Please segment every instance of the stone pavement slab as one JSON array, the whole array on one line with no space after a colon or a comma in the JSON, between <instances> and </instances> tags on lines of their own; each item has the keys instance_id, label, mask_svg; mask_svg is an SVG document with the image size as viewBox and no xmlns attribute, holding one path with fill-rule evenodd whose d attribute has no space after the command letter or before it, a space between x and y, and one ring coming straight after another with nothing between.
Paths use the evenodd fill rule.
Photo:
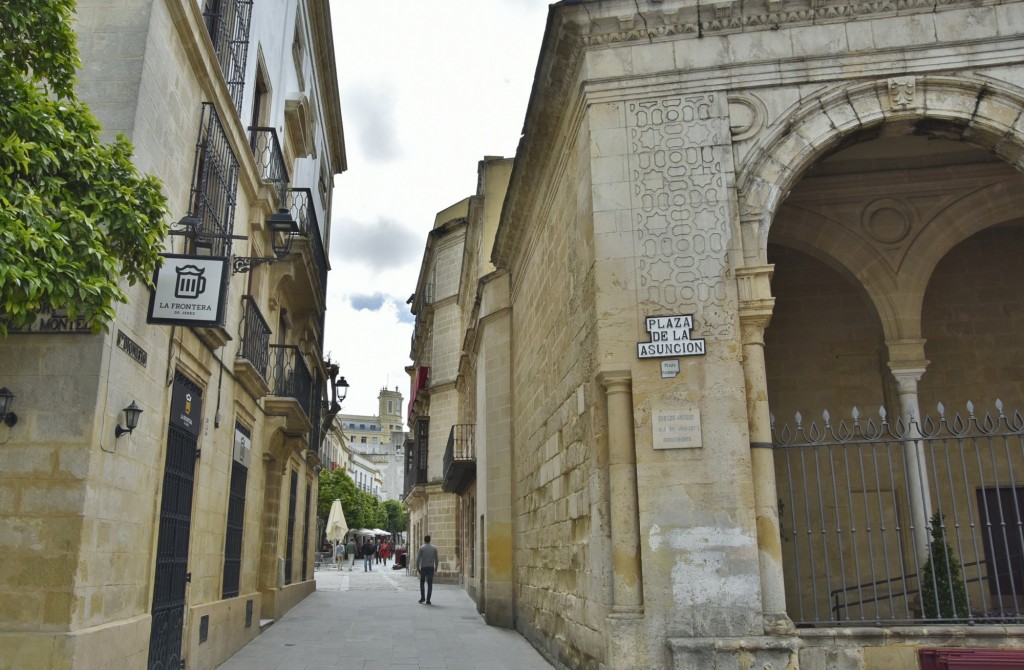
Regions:
<instances>
[{"instance_id":1,"label":"stone pavement slab","mask_svg":"<svg viewBox=\"0 0 1024 670\"><path fill-rule=\"evenodd\" d=\"M486 625L475 604L461 586L434 584L431 606L419 604L418 576L375 564L373 572L364 572L360 560L353 570L316 570L317 591L310 595L219 667L223 670L320 670L327 668L361 670L550 670L553 666L517 632Z\"/></svg>"}]
</instances>

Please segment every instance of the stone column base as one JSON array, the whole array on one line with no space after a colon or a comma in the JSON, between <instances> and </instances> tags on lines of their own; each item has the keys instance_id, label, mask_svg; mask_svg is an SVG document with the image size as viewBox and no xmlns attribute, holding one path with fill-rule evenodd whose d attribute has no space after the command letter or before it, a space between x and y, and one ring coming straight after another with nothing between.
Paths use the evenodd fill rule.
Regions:
<instances>
[{"instance_id":1,"label":"stone column base","mask_svg":"<svg viewBox=\"0 0 1024 670\"><path fill-rule=\"evenodd\" d=\"M641 631L643 624L643 607L614 607L613 612L605 618L605 629L607 656L604 666L605 670L632 670L638 667L646 667L643 657L642 645L638 642L642 639Z\"/></svg>"},{"instance_id":2,"label":"stone column base","mask_svg":"<svg viewBox=\"0 0 1024 670\"><path fill-rule=\"evenodd\" d=\"M674 670L798 670L799 666L798 650L800 645L799 637L779 637L753 636L736 638L674 638L667 640L672 652Z\"/></svg>"}]
</instances>

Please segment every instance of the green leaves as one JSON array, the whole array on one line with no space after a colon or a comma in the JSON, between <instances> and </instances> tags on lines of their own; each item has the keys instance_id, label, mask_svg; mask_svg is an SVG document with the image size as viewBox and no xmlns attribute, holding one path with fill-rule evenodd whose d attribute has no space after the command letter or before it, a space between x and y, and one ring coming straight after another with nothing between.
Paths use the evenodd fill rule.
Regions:
<instances>
[{"instance_id":1,"label":"green leaves","mask_svg":"<svg viewBox=\"0 0 1024 670\"><path fill-rule=\"evenodd\" d=\"M134 147L121 135L108 145L100 141L100 124L74 93L74 74L79 62L74 32L71 28L72 0L5 0L0 3L0 253L0 337L6 336L8 327L24 327L44 308L65 310L71 318L82 317L97 332L114 317L114 303L127 300L120 281L149 283L160 261L161 242L168 232L166 200L159 179L138 173L131 160Z\"/></svg>"},{"instance_id":2,"label":"green leaves","mask_svg":"<svg viewBox=\"0 0 1024 670\"><path fill-rule=\"evenodd\" d=\"M317 515L326 522L332 502L336 499L341 500L347 523L350 528L380 528L394 532L405 531L406 516L401 502L393 500L379 501L371 494L358 489L349 475L339 468L333 471L325 469L320 471Z\"/></svg>"}]
</instances>

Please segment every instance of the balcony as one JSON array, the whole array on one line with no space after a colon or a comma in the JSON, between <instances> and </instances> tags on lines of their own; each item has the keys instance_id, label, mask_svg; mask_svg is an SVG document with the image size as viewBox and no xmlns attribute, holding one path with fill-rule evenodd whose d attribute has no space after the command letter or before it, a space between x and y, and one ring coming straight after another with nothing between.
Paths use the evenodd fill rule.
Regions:
<instances>
[{"instance_id":1,"label":"balcony","mask_svg":"<svg viewBox=\"0 0 1024 670\"><path fill-rule=\"evenodd\" d=\"M286 207L285 201L286 191L289 181L289 176L275 128L259 127L250 127L250 145L262 180L271 187L276 197L276 201L273 205L273 209L280 207Z\"/></svg>"},{"instance_id":2,"label":"balcony","mask_svg":"<svg viewBox=\"0 0 1024 670\"><path fill-rule=\"evenodd\" d=\"M303 434L311 430L313 416L311 410L313 382L311 373L298 347L291 345L269 345L269 354L270 394L265 400L265 407L268 414L285 416L285 432L292 434Z\"/></svg>"},{"instance_id":3,"label":"balcony","mask_svg":"<svg viewBox=\"0 0 1024 670\"><path fill-rule=\"evenodd\" d=\"M243 317L240 332L241 342L234 365L234 374L246 390L256 398L264 397L270 390L268 383L268 368L270 352L269 345L271 330L253 297L243 295Z\"/></svg>"},{"instance_id":4,"label":"balcony","mask_svg":"<svg viewBox=\"0 0 1024 670\"><path fill-rule=\"evenodd\" d=\"M304 271L296 267L296 279L307 282L312 292L319 296L321 303L325 299L328 269L325 250L311 190L307 188L292 188L287 191L284 205L290 212L293 219L298 223L299 231L294 249L301 253L304 261Z\"/></svg>"},{"instance_id":5,"label":"balcony","mask_svg":"<svg viewBox=\"0 0 1024 670\"><path fill-rule=\"evenodd\" d=\"M429 418L421 418L416 421L414 438L411 444L407 442L406 450L405 471L403 494L403 499L407 498L416 486L428 483L428 458Z\"/></svg>"},{"instance_id":6,"label":"balcony","mask_svg":"<svg viewBox=\"0 0 1024 670\"><path fill-rule=\"evenodd\" d=\"M476 480L476 461L474 437L475 431L475 424L458 424L452 426L443 460L443 490L461 495Z\"/></svg>"}]
</instances>

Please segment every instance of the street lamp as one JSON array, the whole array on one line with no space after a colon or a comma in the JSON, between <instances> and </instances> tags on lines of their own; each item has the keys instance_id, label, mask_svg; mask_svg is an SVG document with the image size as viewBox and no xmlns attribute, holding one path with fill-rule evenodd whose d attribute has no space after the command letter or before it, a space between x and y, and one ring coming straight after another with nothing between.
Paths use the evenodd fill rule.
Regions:
<instances>
[{"instance_id":1,"label":"street lamp","mask_svg":"<svg viewBox=\"0 0 1024 670\"><path fill-rule=\"evenodd\" d=\"M124 408L126 428L122 428L119 422L115 428L115 439L120 437L126 433L130 434L138 425L140 416L143 411L133 400L129 406Z\"/></svg>"}]
</instances>

